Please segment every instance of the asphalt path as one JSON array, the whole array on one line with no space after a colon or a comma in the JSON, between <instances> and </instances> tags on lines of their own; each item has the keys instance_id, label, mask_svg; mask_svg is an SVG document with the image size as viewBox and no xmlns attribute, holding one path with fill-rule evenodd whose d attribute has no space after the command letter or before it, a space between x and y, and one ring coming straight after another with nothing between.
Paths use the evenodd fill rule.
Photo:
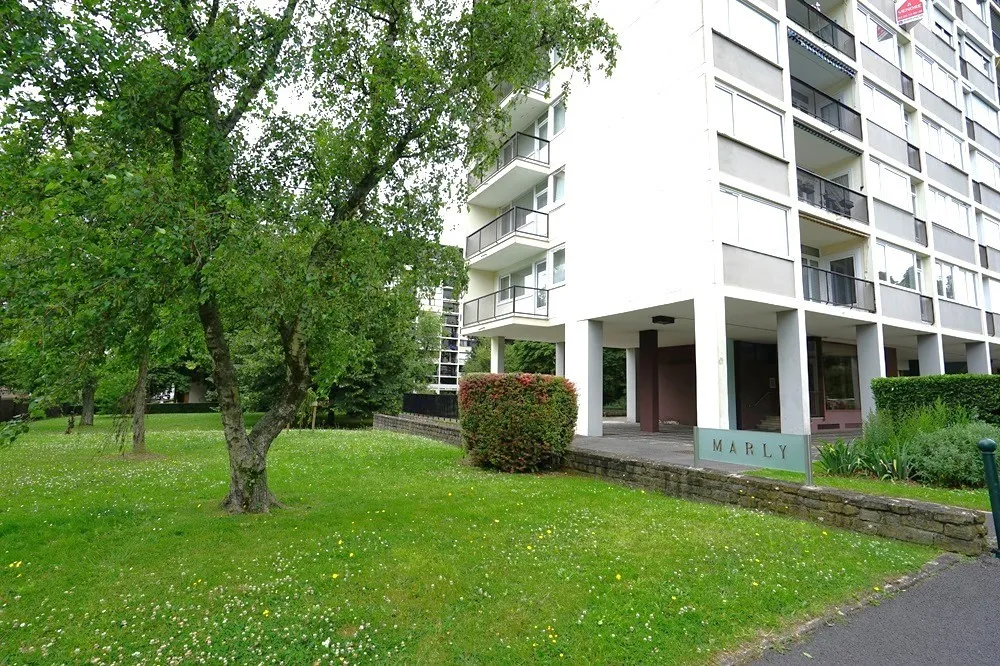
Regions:
<instances>
[{"instance_id":1,"label":"asphalt path","mask_svg":"<svg viewBox=\"0 0 1000 666\"><path fill-rule=\"evenodd\" d=\"M891 598L848 615L840 622L820 628L800 642L767 651L755 664L790 664L870 666L896 665L915 666L931 665L994 666L1000 663L1000 559L985 556L974 560L965 560L928 578Z\"/></svg>"}]
</instances>

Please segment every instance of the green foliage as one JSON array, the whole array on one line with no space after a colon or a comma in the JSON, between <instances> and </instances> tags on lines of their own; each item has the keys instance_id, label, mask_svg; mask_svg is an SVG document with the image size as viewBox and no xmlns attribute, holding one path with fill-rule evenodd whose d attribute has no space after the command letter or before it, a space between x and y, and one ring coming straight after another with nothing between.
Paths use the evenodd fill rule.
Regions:
<instances>
[{"instance_id":1,"label":"green foliage","mask_svg":"<svg viewBox=\"0 0 1000 666\"><path fill-rule=\"evenodd\" d=\"M576 392L572 384L562 377L516 373L500 374L478 374L463 378L460 383L459 396L460 421L466 447L474 463L508 472L521 472L558 467L573 438L577 414Z\"/></svg>"},{"instance_id":2,"label":"green foliage","mask_svg":"<svg viewBox=\"0 0 1000 666\"><path fill-rule=\"evenodd\" d=\"M877 410L865 419L862 436L850 442L842 440L820 446L820 466L828 474L848 476L859 473L885 480L902 481L919 480L934 484L954 485L948 476L952 471L943 471L952 457L947 453L931 453L929 442L933 442L940 434L954 430L957 438L969 430L983 429L983 424L974 422L974 414L964 406L950 407L940 400L929 405L919 406L899 413Z\"/></svg>"},{"instance_id":3,"label":"green foliage","mask_svg":"<svg viewBox=\"0 0 1000 666\"><path fill-rule=\"evenodd\" d=\"M1000 424L1000 375L978 375L958 374L954 375L934 375L911 377L877 378L871 383L877 407L882 412L903 413L921 406L930 406L939 401L950 407L963 407L976 418L992 423Z\"/></svg>"},{"instance_id":4,"label":"green foliage","mask_svg":"<svg viewBox=\"0 0 1000 666\"><path fill-rule=\"evenodd\" d=\"M985 485L983 459L976 444L982 439L990 438L1000 442L1000 427L984 423L959 423L934 432L923 433L914 438L911 448L914 464L918 471L918 478L923 482L937 486L953 488L979 488Z\"/></svg>"},{"instance_id":5,"label":"green foliage","mask_svg":"<svg viewBox=\"0 0 1000 666\"><path fill-rule=\"evenodd\" d=\"M512 372L547 374L555 374L555 347L553 343L530 341L514 341L506 346L505 355L505 371Z\"/></svg>"},{"instance_id":6,"label":"green foliage","mask_svg":"<svg viewBox=\"0 0 1000 666\"><path fill-rule=\"evenodd\" d=\"M28 432L29 428L30 417L23 415L16 415L10 420L0 424L0 449L11 445L20 437Z\"/></svg>"},{"instance_id":7,"label":"green foliage","mask_svg":"<svg viewBox=\"0 0 1000 666\"><path fill-rule=\"evenodd\" d=\"M825 442L818 447L820 458L816 465L821 471L832 475L849 476L855 473L859 468L860 462L855 452L852 443L840 438L832 442Z\"/></svg>"}]
</instances>

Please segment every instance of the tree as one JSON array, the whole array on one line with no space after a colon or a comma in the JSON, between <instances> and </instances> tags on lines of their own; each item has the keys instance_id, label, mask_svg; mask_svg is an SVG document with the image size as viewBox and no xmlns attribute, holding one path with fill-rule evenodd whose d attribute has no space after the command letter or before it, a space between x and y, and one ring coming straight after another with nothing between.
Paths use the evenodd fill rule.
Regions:
<instances>
[{"instance_id":1,"label":"tree","mask_svg":"<svg viewBox=\"0 0 1000 666\"><path fill-rule=\"evenodd\" d=\"M233 512L262 512L277 504L267 484L267 456L274 439L293 417L313 381L333 385L344 372L352 352L366 344L355 328L370 303L397 289L412 294L465 272L458 251L440 246L440 211L461 171L496 153L506 119L495 84L525 86L550 70L549 53L558 51L562 65L589 73L593 56L612 67L617 45L608 25L575 0L360 0L353 2L285 0L273 16L254 4L200 0L77 0L48 6L22 0L5 18L6 30L0 40L0 93L12 100L4 126L45 138L51 123L68 114L66 105L51 100L71 99L64 146L83 132L120 160L100 165L80 155L87 168L107 174L99 180L120 214L86 220L86 241L100 244L105 227L129 231L146 241L135 255L140 274L161 273L170 297L193 302L211 360L230 463L230 485L224 506ZM283 370L277 394L252 430L245 428L233 341L245 330L280 348ZM43 245L64 242L58 224L32 215L30 204L16 216ZM277 102L282 95L310 102L293 114Z\"/></svg>"}]
</instances>

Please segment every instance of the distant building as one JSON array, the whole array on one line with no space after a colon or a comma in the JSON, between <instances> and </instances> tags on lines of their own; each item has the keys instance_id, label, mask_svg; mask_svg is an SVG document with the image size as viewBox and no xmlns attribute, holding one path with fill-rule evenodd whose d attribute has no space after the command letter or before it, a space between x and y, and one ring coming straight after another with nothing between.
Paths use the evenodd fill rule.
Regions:
<instances>
[{"instance_id":1,"label":"distant building","mask_svg":"<svg viewBox=\"0 0 1000 666\"><path fill-rule=\"evenodd\" d=\"M442 325L440 339L440 350L435 368L429 379L428 389L438 394L456 392L458 387L458 381L470 352L475 344L475 340L461 335L461 317L458 296L451 287L439 287L433 294L423 300L423 309L442 315Z\"/></svg>"}]
</instances>

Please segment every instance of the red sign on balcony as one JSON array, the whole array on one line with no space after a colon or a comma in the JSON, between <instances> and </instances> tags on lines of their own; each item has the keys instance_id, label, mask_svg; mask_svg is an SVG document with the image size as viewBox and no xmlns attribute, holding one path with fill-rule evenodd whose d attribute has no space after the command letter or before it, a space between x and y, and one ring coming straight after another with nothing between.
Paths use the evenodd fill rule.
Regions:
<instances>
[{"instance_id":1,"label":"red sign on balcony","mask_svg":"<svg viewBox=\"0 0 1000 666\"><path fill-rule=\"evenodd\" d=\"M897 24L901 26L921 20L925 12L925 4L924 0L896 0L895 4Z\"/></svg>"}]
</instances>

